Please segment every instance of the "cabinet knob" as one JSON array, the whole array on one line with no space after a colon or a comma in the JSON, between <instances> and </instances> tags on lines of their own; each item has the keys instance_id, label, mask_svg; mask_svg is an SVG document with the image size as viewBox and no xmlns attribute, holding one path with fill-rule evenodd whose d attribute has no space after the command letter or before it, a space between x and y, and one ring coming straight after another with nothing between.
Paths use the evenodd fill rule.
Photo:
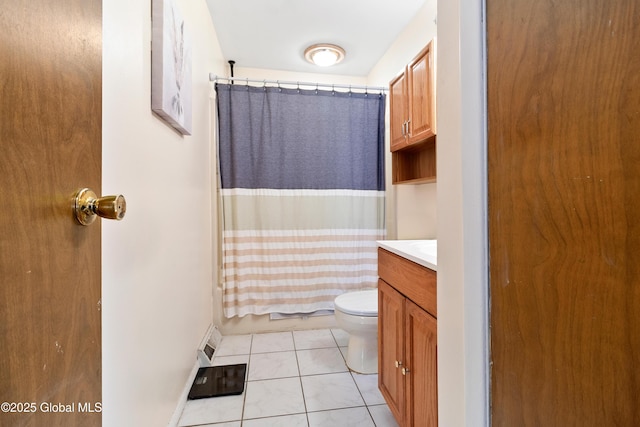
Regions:
<instances>
[{"instance_id":1,"label":"cabinet knob","mask_svg":"<svg viewBox=\"0 0 640 427\"><path fill-rule=\"evenodd\" d=\"M395 367L398 368L402 365L402 362L397 360L395 362Z\"/></svg>"},{"instance_id":2,"label":"cabinet knob","mask_svg":"<svg viewBox=\"0 0 640 427\"><path fill-rule=\"evenodd\" d=\"M403 367L401 371L402 373L402 375L406 375L411 371L407 368Z\"/></svg>"}]
</instances>

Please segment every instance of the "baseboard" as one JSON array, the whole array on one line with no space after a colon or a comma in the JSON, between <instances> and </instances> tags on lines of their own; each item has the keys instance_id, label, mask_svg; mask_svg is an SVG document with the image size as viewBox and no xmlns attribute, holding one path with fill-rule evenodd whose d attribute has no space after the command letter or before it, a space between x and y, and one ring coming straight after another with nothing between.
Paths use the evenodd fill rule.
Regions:
<instances>
[{"instance_id":1,"label":"baseboard","mask_svg":"<svg viewBox=\"0 0 640 427\"><path fill-rule=\"evenodd\" d=\"M177 427L181 416L183 412L186 405L188 395L198 370L200 366L199 361L196 359L193 367L190 373L184 388L181 394L179 399L178 404L175 410L172 418L167 427Z\"/></svg>"}]
</instances>

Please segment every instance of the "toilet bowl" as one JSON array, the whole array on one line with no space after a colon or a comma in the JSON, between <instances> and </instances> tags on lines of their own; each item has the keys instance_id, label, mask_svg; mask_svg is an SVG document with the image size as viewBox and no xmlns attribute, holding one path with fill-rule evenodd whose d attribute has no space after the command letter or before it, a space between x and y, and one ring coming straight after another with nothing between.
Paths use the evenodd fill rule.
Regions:
<instances>
[{"instance_id":1,"label":"toilet bowl","mask_svg":"<svg viewBox=\"0 0 640 427\"><path fill-rule=\"evenodd\" d=\"M378 369L377 333L378 317L378 296L377 289L347 292L334 299L336 324L349 334L349 341L346 361L348 368L358 373L369 374L377 373Z\"/></svg>"}]
</instances>

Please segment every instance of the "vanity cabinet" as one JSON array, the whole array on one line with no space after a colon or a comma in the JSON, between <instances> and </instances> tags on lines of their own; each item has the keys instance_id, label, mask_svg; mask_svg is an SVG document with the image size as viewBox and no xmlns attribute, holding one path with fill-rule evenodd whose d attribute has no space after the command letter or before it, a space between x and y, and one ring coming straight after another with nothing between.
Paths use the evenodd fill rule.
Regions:
<instances>
[{"instance_id":1,"label":"vanity cabinet","mask_svg":"<svg viewBox=\"0 0 640 427\"><path fill-rule=\"evenodd\" d=\"M393 183L412 182L416 183L436 181L435 157L436 114L435 101L435 40L432 40L405 68L402 72L389 83L390 115L390 147L392 154L392 167Z\"/></svg>"},{"instance_id":2,"label":"vanity cabinet","mask_svg":"<svg viewBox=\"0 0 640 427\"><path fill-rule=\"evenodd\" d=\"M436 272L385 250L379 248L379 313L378 334L379 388L396 420L401 427L414 427L437 426L437 326L436 295Z\"/></svg>"}]
</instances>

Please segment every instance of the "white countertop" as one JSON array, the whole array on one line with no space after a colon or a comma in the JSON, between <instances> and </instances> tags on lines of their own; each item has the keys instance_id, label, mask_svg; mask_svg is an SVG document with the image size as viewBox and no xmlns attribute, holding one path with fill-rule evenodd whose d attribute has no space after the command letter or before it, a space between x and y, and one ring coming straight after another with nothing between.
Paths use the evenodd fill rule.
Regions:
<instances>
[{"instance_id":1,"label":"white countertop","mask_svg":"<svg viewBox=\"0 0 640 427\"><path fill-rule=\"evenodd\" d=\"M376 243L382 248L432 270L437 271L437 240L381 240Z\"/></svg>"}]
</instances>

